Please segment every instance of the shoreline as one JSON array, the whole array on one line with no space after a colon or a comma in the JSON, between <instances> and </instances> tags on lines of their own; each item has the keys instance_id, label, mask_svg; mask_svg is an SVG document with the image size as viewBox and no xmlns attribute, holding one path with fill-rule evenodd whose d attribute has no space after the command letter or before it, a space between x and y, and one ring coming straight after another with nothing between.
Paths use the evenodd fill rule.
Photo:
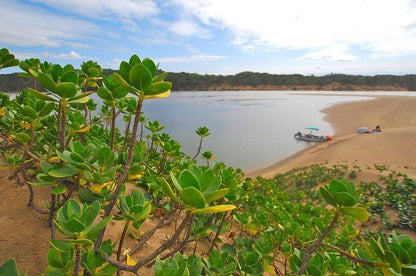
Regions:
<instances>
[{"instance_id":1,"label":"shoreline","mask_svg":"<svg viewBox=\"0 0 416 276\"><path fill-rule=\"evenodd\" d=\"M344 161L351 164L359 164L363 166L372 165L376 163L383 163L395 169L400 169L411 175L416 175L416 140L411 138L416 136L416 97L400 96L374 96L376 98L366 101L339 103L326 108L321 111L325 114L324 119L331 124L334 130L333 140L325 143L317 143L265 168L246 173L250 177L261 176L269 178L279 173L283 173L295 168L320 163L336 164L337 162ZM377 125L381 125L382 133L357 134L356 129L363 126L373 129Z\"/></svg>"}]
</instances>

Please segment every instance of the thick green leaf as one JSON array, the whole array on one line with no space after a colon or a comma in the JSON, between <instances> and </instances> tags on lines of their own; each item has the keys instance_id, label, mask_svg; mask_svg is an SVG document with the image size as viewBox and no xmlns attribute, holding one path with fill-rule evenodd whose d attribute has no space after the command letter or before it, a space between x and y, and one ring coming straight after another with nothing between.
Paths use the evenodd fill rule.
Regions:
<instances>
[{"instance_id":1,"label":"thick green leaf","mask_svg":"<svg viewBox=\"0 0 416 276\"><path fill-rule=\"evenodd\" d=\"M113 94L114 98L119 99L121 99L127 96L128 92L124 87L117 87L113 92Z\"/></svg>"},{"instance_id":2,"label":"thick green leaf","mask_svg":"<svg viewBox=\"0 0 416 276\"><path fill-rule=\"evenodd\" d=\"M112 216L110 216L101 221L96 225L94 226L89 230L84 232L84 234L88 236L89 238L93 238L96 237L101 230L101 229L105 227L108 222L112 219Z\"/></svg>"},{"instance_id":3,"label":"thick green leaf","mask_svg":"<svg viewBox=\"0 0 416 276\"><path fill-rule=\"evenodd\" d=\"M19 142L23 144L27 144L30 140L30 136L25 133L21 132L22 133L16 133L15 135L15 139Z\"/></svg>"},{"instance_id":4,"label":"thick green leaf","mask_svg":"<svg viewBox=\"0 0 416 276\"><path fill-rule=\"evenodd\" d=\"M402 269L402 275L407 276L412 276L416 275L416 265L410 265L406 266L403 266Z\"/></svg>"},{"instance_id":5,"label":"thick green leaf","mask_svg":"<svg viewBox=\"0 0 416 276\"><path fill-rule=\"evenodd\" d=\"M68 98L68 102L75 103L73 102L80 103L84 103L88 102L89 98L88 96L94 92L84 92L86 93L81 93L75 96L70 98L69 100Z\"/></svg>"},{"instance_id":6,"label":"thick green leaf","mask_svg":"<svg viewBox=\"0 0 416 276\"><path fill-rule=\"evenodd\" d=\"M139 57L135 54L134 55L133 54L129 60L129 64L133 66L139 63L141 63L141 61Z\"/></svg>"},{"instance_id":7,"label":"thick green leaf","mask_svg":"<svg viewBox=\"0 0 416 276\"><path fill-rule=\"evenodd\" d=\"M72 249L74 244L70 241L60 240L49 240L50 245L57 250L61 252L66 252Z\"/></svg>"},{"instance_id":8,"label":"thick green leaf","mask_svg":"<svg viewBox=\"0 0 416 276\"><path fill-rule=\"evenodd\" d=\"M388 250L385 253L386 259L390 265L396 273L401 273L401 267L400 263L398 259L392 251Z\"/></svg>"},{"instance_id":9,"label":"thick green leaf","mask_svg":"<svg viewBox=\"0 0 416 276\"><path fill-rule=\"evenodd\" d=\"M170 90L172 86L172 83L170 82L164 82L166 81L162 82L153 83L143 89L146 96L152 95L156 95L164 93Z\"/></svg>"},{"instance_id":10,"label":"thick green leaf","mask_svg":"<svg viewBox=\"0 0 416 276\"><path fill-rule=\"evenodd\" d=\"M73 241L76 244L80 244L86 246L91 246L95 243L89 239L84 239L86 238L80 239L79 238Z\"/></svg>"},{"instance_id":11,"label":"thick green leaf","mask_svg":"<svg viewBox=\"0 0 416 276\"><path fill-rule=\"evenodd\" d=\"M79 80L78 74L74 71L69 71L65 73L61 76L61 82L71 82L75 84L78 84L78 80Z\"/></svg>"},{"instance_id":12,"label":"thick green leaf","mask_svg":"<svg viewBox=\"0 0 416 276\"><path fill-rule=\"evenodd\" d=\"M142 64L145 65L152 75L152 79L156 74L157 70L157 68L154 62L152 62L154 61L148 58L144 58L146 59L143 59Z\"/></svg>"},{"instance_id":13,"label":"thick green leaf","mask_svg":"<svg viewBox=\"0 0 416 276\"><path fill-rule=\"evenodd\" d=\"M54 81L57 82L62 75L64 74L64 70L63 69L59 64L54 64L56 65L53 65L51 73Z\"/></svg>"},{"instance_id":14,"label":"thick green leaf","mask_svg":"<svg viewBox=\"0 0 416 276\"><path fill-rule=\"evenodd\" d=\"M222 188L224 189L220 189L207 195L205 195L206 202L209 203L209 202L217 200L222 198L227 195L227 194L229 190L228 188Z\"/></svg>"},{"instance_id":15,"label":"thick green leaf","mask_svg":"<svg viewBox=\"0 0 416 276\"><path fill-rule=\"evenodd\" d=\"M200 191L201 189L199 181L193 173L188 170L183 170L185 171L182 171L179 177L179 183L182 188L193 187Z\"/></svg>"},{"instance_id":16,"label":"thick green leaf","mask_svg":"<svg viewBox=\"0 0 416 276\"><path fill-rule=\"evenodd\" d=\"M396 243L391 243L390 246L390 248L392 251L400 261L401 263L406 264L410 264L411 262L411 258L404 248L398 244Z\"/></svg>"},{"instance_id":17,"label":"thick green leaf","mask_svg":"<svg viewBox=\"0 0 416 276\"><path fill-rule=\"evenodd\" d=\"M203 191L204 192L206 190L213 184L215 175L213 171L214 170L208 169L199 176L200 185L201 187L201 191Z\"/></svg>"},{"instance_id":18,"label":"thick green leaf","mask_svg":"<svg viewBox=\"0 0 416 276\"><path fill-rule=\"evenodd\" d=\"M345 206L349 207L353 206L357 203L356 198L355 198L350 194L346 192L338 192L334 194L334 197L339 206Z\"/></svg>"},{"instance_id":19,"label":"thick green leaf","mask_svg":"<svg viewBox=\"0 0 416 276\"><path fill-rule=\"evenodd\" d=\"M42 117L47 115L52 111L54 110L55 106L55 104L53 103L48 103L44 105L42 109L41 109L39 113L39 117Z\"/></svg>"},{"instance_id":20,"label":"thick green leaf","mask_svg":"<svg viewBox=\"0 0 416 276\"><path fill-rule=\"evenodd\" d=\"M76 218L72 218L67 221L67 223L63 226L70 231L76 233L81 232L85 229L85 225L78 219Z\"/></svg>"},{"instance_id":21,"label":"thick green leaf","mask_svg":"<svg viewBox=\"0 0 416 276\"><path fill-rule=\"evenodd\" d=\"M337 206L337 202L333 196L328 190L326 187L321 187L319 191L323 199L329 204L334 207L336 207Z\"/></svg>"},{"instance_id":22,"label":"thick green leaf","mask_svg":"<svg viewBox=\"0 0 416 276\"><path fill-rule=\"evenodd\" d=\"M203 214L212 213L224 212L232 210L236 208L236 206L232 205L217 205L215 206L210 206L205 208L199 209L194 210L193 213Z\"/></svg>"},{"instance_id":23,"label":"thick green leaf","mask_svg":"<svg viewBox=\"0 0 416 276\"><path fill-rule=\"evenodd\" d=\"M177 190L179 191L183 189L182 188L179 183L178 179L176 177L173 173L174 172L170 172L170 177L171 175L172 182Z\"/></svg>"},{"instance_id":24,"label":"thick green leaf","mask_svg":"<svg viewBox=\"0 0 416 276\"><path fill-rule=\"evenodd\" d=\"M141 91L150 85L152 81L152 76L149 70L143 64L139 63L132 68L131 69L129 73L129 80L131 85L137 89Z\"/></svg>"},{"instance_id":25,"label":"thick green leaf","mask_svg":"<svg viewBox=\"0 0 416 276\"><path fill-rule=\"evenodd\" d=\"M67 190L68 189L64 186L58 186L52 189L52 194L55 194L56 195L65 193Z\"/></svg>"},{"instance_id":26,"label":"thick green leaf","mask_svg":"<svg viewBox=\"0 0 416 276\"><path fill-rule=\"evenodd\" d=\"M38 75L38 80L39 82L43 87L51 92L55 92L56 87L56 83L47 75L41 72Z\"/></svg>"},{"instance_id":27,"label":"thick green leaf","mask_svg":"<svg viewBox=\"0 0 416 276\"><path fill-rule=\"evenodd\" d=\"M65 165L64 167L56 169L54 169L48 172L49 175L55 177L60 178L73 176L79 172L71 165Z\"/></svg>"},{"instance_id":28,"label":"thick green leaf","mask_svg":"<svg viewBox=\"0 0 416 276\"><path fill-rule=\"evenodd\" d=\"M153 82L154 83L163 81L168 75L170 73L166 72L164 72L159 75L154 77Z\"/></svg>"},{"instance_id":29,"label":"thick green leaf","mask_svg":"<svg viewBox=\"0 0 416 276\"><path fill-rule=\"evenodd\" d=\"M200 209L204 208L206 204L206 201L202 193L194 187L190 186L183 189L179 192L181 200L186 204L190 206L195 208Z\"/></svg>"},{"instance_id":30,"label":"thick green leaf","mask_svg":"<svg viewBox=\"0 0 416 276\"><path fill-rule=\"evenodd\" d=\"M113 73L114 76L116 81L130 93L135 94L133 95L139 96L138 91L137 91L131 86L130 85L122 76L116 73Z\"/></svg>"},{"instance_id":31,"label":"thick green leaf","mask_svg":"<svg viewBox=\"0 0 416 276\"><path fill-rule=\"evenodd\" d=\"M119 75L120 76L128 83L130 83L129 79L129 75L131 68L132 70L132 65L124 61L123 60L120 64Z\"/></svg>"},{"instance_id":32,"label":"thick green leaf","mask_svg":"<svg viewBox=\"0 0 416 276\"><path fill-rule=\"evenodd\" d=\"M407 248L407 252L410 257L412 261L412 262L416 262L416 246L414 246L412 247L408 249Z\"/></svg>"},{"instance_id":33,"label":"thick green leaf","mask_svg":"<svg viewBox=\"0 0 416 276\"><path fill-rule=\"evenodd\" d=\"M0 268L0 275L3 276L19 276L19 271L18 273L17 265L15 259L11 259L2 264L2 265Z\"/></svg>"},{"instance_id":34,"label":"thick green leaf","mask_svg":"<svg viewBox=\"0 0 416 276\"><path fill-rule=\"evenodd\" d=\"M48 251L47 256L48 264L54 267L63 267L64 265L62 258L59 252L59 251L54 248L50 248Z\"/></svg>"},{"instance_id":35,"label":"thick green leaf","mask_svg":"<svg viewBox=\"0 0 416 276\"><path fill-rule=\"evenodd\" d=\"M112 100L113 98L111 93L108 89L104 87L100 87L97 91L97 95L101 98L105 100Z\"/></svg>"},{"instance_id":36,"label":"thick green leaf","mask_svg":"<svg viewBox=\"0 0 416 276\"><path fill-rule=\"evenodd\" d=\"M103 147L99 150L98 155L98 160L101 164L105 165L109 165L108 164L111 159L112 153L109 147Z\"/></svg>"},{"instance_id":37,"label":"thick green leaf","mask_svg":"<svg viewBox=\"0 0 416 276\"><path fill-rule=\"evenodd\" d=\"M33 95L36 98L47 101L57 102L59 101L49 96L35 90L31 88L28 88L28 89L29 94Z\"/></svg>"},{"instance_id":38,"label":"thick green leaf","mask_svg":"<svg viewBox=\"0 0 416 276\"><path fill-rule=\"evenodd\" d=\"M78 89L77 85L71 82L61 82L56 85L56 89L55 92L60 96L63 98L69 98L73 97L77 94L78 90Z\"/></svg>"},{"instance_id":39,"label":"thick green leaf","mask_svg":"<svg viewBox=\"0 0 416 276\"><path fill-rule=\"evenodd\" d=\"M3 68L11 67L19 65L19 60L17 59L11 59L7 60L7 61L3 63ZM12 56L14 57L13 54Z\"/></svg>"},{"instance_id":40,"label":"thick green leaf","mask_svg":"<svg viewBox=\"0 0 416 276\"><path fill-rule=\"evenodd\" d=\"M159 178L159 180L158 182L160 183L162 191L169 197L176 201L176 202L180 202L179 201L176 195L171 188L168 182L163 178Z\"/></svg>"},{"instance_id":41,"label":"thick green leaf","mask_svg":"<svg viewBox=\"0 0 416 276\"><path fill-rule=\"evenodd\" d=\"M334 194L338 192L347 192L347 189L341 181L337 180L332 180L329 185L328 188L329 191L333 194Z\"/></svg>"},{"instance_id":42,"label":"thick green leaf","mask_svg":"<svg viewBox=\"0 0 416 276\"><path fill-rule=\"evenodd\" d=\"M344 214L342 215L347 215L351 216L357 220L363 222L368 220L369 216L369 214L364 208L360 207L339 207L338 209L340 213Z\"/></svg>"},{"instance_id":43,"label":"thick green leaf","mask_svg":"<svg viewBox=\"0 0 416 276\"><path fill-rule=\"evenodd\" d=\"M24 106L22 110L21 109L21 114L28 117L33 120L37 119L38 117L38 115L36 111L30 106Z\"/></svg>"}]
</instances>

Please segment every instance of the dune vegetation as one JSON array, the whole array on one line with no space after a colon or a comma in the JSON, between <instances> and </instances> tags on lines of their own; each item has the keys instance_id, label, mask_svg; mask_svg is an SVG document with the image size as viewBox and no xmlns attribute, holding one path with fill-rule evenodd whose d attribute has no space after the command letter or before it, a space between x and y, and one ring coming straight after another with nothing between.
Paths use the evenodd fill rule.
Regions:
<instances>
[{"instance_id":1,"label":"dune vegetation","mask_svg":"<svg viewBox=\"0 0 416 276\"><path fill-rule=\"evenodd\" d=\"M0 52L0 69L18 65L22 70L21 76L33 79L33 86L23 90L12 100L6 93L0 94L0 145L3 161L18 186L27 188L27 204L33 213L39 214L48 221L48 252L27 252L27 254L44 254L44 264L27 264L11 255L1 256L0 275L17 275L25 269L27 274L64 275L125 275L129 274L185 275L416 275L416 242L409 236L400 234L400 229L416 230L415 196L416 180L381 166L374 167L383 175L379 183L354 183L360 168L341 165L328 166L324 164L298 168L270 179L246 177L244 171L213 162L215 150L201 152L201 145L210 135L209 128L202 126L195 131L199 146L192 157L181 152L181 144L163 132L164 126L154 118L147 118L141 108L147 101L168 97L174 84L165 80L169 73L161 73L151 59L133 55L130 60L121 62L119 71L105 77L100 65L92 61L84 62L79 70L70 65L63 66L33 59L19 61L4 48ZM384 212L389 207L400 218L393 222ZM42 206L33 199L46 190ZM377 222L377 231L365 230L368 223ZM125 132L116 127L116 119L125 122ZM100 99L99 105L88 96L95 92ZM156 239L156 234L166 228L170 231ZM44 242L40 239L31 242Z\"/></svg>"}]
</instances>

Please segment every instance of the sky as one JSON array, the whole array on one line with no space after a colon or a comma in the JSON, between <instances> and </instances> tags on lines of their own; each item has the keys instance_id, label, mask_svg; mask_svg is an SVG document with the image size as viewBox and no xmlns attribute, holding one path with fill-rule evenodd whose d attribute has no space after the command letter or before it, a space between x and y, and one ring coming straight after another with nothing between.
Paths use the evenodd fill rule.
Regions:
<instances>
[{"instance_id":1,"label":"sky","mask_svg":"<svg viewBox=\"0 0 416 276\"><path fill-rule=\"evenodd\" d=\"M246 71L282 74L324 75L334 73L361 75L392 74L399 75L416 73L416 0L176 0L0 0L1 13L0 20L0 48L6 48L19 59L35 58L64 65L71 64L78 68L84 62L90 60L96 61L104 68L118 69L121 61L129 59L135 53L141 58L150 57L165 71L205 74L228 75ZM15 69L3 69L1 74L19 70Z\"/></svg>"}]
</instances>

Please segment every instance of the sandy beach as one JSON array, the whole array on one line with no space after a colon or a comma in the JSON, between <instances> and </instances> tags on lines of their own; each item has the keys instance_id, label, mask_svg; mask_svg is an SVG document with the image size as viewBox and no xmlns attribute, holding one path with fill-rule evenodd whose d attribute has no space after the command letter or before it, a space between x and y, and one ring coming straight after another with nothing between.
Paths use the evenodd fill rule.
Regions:
<instances>
[{"instance_id":1,"label":"sandy beach","mask_svg":"<svg viewBox=\"0 0 416 276\"><path fill-rule=\"evenodd\" d=\"M354 164L362 168L376 164L381 165L388 165L391 169L406 173L412 177L416 177L416 97L381 96L373 100L338 104L322 110L326 115L325 119L331 124L335 131L332 142L318 143L295 155L277 163L267 168L250 173L249 176L261 175L265 177L272 177L278 173L283 173L297 167L326 162L330 165L345 161L349 166ZM373 129L377 125L381 125L382 133L357 134L356 129L363 126Z\"/></svg>"}]
</instances>

